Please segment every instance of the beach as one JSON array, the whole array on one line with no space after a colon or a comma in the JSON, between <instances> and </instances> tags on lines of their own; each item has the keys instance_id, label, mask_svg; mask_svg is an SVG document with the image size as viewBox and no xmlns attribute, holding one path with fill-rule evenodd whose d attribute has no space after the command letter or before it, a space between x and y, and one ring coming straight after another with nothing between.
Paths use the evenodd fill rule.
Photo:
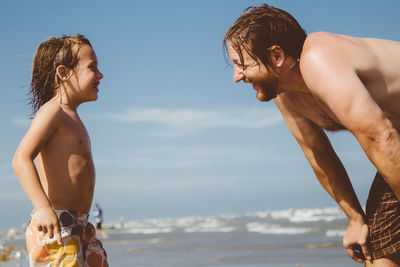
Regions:
<instances>
[{"instance_id":1,"label":"beach","mask_svg":"<svg viewBox=\"0 0 400 267\"><path fill-rule=\"evenodd\" d=\"M341 244L341 240L346 228L347 220L343 213L337 208L323 208L321 209L292 209L272 211L264 211L241 214L229 214L210 216L194 216L175 218L165 218L134 220L126 220L123 227L117 222L110 222L105 224L107 238L101 239L107 252L110 266L255 266L316 266L361 266L349 258ZM1 261L0 266L8 267L27 266L26 254L23 235L16 235L15 239L8 239L2 235L0 250L2 255L11 250L8 256L8 261Z\"/></svg>"}]
</instances>

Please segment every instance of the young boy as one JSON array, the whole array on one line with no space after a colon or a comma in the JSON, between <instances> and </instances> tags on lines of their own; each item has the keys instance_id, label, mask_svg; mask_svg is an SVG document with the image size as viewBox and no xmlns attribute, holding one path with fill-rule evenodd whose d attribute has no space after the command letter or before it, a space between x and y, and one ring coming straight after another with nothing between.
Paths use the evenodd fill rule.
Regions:
<instances>
[{"instance_id":1,"label":"young boy","mask_svg":"<svg viewBox=\"0 0 400 267\"><path fill-rule=\"evenodd\" d=\"M103 75L98 69L97 57L89 41L81 35L49 39L40 44L34 56L31 87L31 102L34 116L31 126L17 149L13 161L13 167L25 191L35 208L31 216L31 220L26 233L26 237L30 266L108 266L105 252L100 241L95 238L95 229L88 221L88 214L92 202L95 180L95 171L91 153L90 140L87 132L77 113L77 109L80 103L97 100L98 86Z\"/></svg>"}]
</instances>

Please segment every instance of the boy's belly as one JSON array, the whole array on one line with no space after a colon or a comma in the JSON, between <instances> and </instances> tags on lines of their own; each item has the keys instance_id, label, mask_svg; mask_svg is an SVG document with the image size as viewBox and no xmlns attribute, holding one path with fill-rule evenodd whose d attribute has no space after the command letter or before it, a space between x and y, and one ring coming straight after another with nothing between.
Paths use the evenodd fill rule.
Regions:
<instances>
[{"instance_id":1,"label":"boy's belly","mask_svg":"<svg viewBox=\"0 0 400 267\"><path fill-rule=\"evenodd\" d=\"M95 171L93 162L91 157L85 157L76 154L72 154L67 158L63 160L59 159L55 161L46 161L48 164L40 166L42 164L37 164L37 167L42 185L54 209L71 209L86 213L89 212L93 195L95 180Z\"/></svg>"}]
</instances>

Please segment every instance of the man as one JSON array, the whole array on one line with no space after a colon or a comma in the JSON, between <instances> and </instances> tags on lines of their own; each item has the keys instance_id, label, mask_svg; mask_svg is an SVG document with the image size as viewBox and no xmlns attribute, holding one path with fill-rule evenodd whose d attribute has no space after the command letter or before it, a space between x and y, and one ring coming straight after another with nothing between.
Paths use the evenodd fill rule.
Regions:
<instances>
[{"instance_id":1,"label":"man","mask_svg":"<svg viewBox=\"0 0 400 267\"><path fill-rule=\"evenodd\" d=\"M349 256L359 263L365 262L367 266L400 266L400 202L400 136L398 132L400 128L400 43L386 40L358 38L321 32L307 35L294 18L285 11L266 5L248 8L228 31L224 38L224 46L234 65L233 80L252 84L260 101L268 101L272 99L279 109L289 129L298 142L321 184L348 216L349 224L343 240L343 244ZM344 167L332 147L324 131L348 130L354 135L367 155L378 171L371 189L365 214L358 200Z\"/></svg>"}]
</instances>

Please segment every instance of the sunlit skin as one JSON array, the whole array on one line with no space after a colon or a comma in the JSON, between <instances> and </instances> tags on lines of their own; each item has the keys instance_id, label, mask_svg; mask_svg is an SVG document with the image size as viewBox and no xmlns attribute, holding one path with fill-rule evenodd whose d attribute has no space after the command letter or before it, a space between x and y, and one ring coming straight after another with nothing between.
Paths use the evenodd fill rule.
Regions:
<instances>
[{"instance_id":1,"label":"sunlit skin","mask_svg":"<svg viewBox=\"0 0 400 267\"><path fill-rule=\"evenodd\" d=\"M90 139L85 127L79 117L77 111L78 106L84 102L97 100L98 88L103 75L98 69L97 57L90 45L82 44L78 54L78 62L73 71L62 65L57 67L56 74L60 82L59 87L55 92L54 97L42 106L36 114L29 129L19 145L13 160L13 166L24 190L30 199L37 213L36 222L38 230L52 238L54 234L61 243L60 228L57 217L52 209L68 209L88 213L92 202L95 180L95 170L91 153Z\"/></svg>"},{"instance_id":2,"label":"sunlit skin","mask_svg":"<svg viewBox=\"0 0 400 267\"><path fill-rule=\"evenodd\" d=\"M243 50L243 65L234 49L228 46L228 53L234 65L234 81L251 82L259 100L263 101L272 99L279 109L289 129L298 142L321 184L348 216L349 224L343 240L343 244L349 256L359 263L365 262L367 266L400 266L400 256L367 261L354 250L355 246L359 246L366 258L370 260L371 254L368 245L368 227L365 221L365 215L352 186L346 171L331 145L323 129L332 131L346 129L354 135L368 157L398 197L400 197L400 76L400 43L386 40L367 38L358 38L347 36L321 32L308 35L303 47L300 62L292 67L296 60L287 55L279 46L273 47L270 58L274 65L276 76L258 61L249 58L248 54ZM270 82L263 82L266 78Z\"/></svg>"}]
</instances>

